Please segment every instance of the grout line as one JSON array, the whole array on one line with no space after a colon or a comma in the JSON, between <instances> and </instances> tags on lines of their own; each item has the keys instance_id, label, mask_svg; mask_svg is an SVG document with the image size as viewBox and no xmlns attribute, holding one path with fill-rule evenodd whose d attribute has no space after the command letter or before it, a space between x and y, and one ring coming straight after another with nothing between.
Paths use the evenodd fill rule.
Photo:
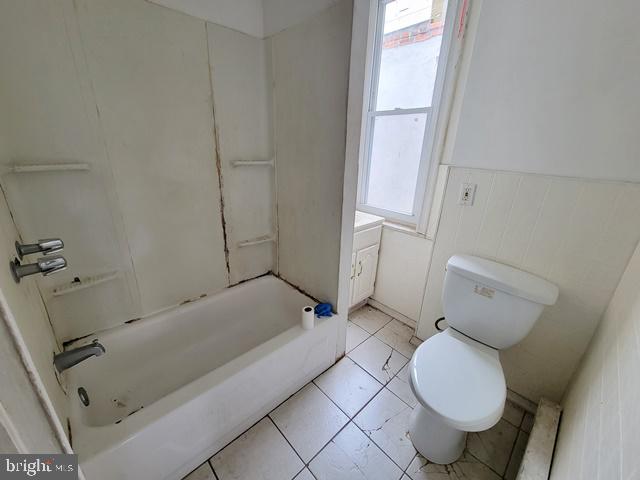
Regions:
<instances>
[{"instance_id":1,"label":"grout line","mask_svg":"<svg viewBox=\"0 0 640 480\"><path fill-rule=\"evenodd\" d=\"M206 462L209 466L214 475L215 480L219 480L219 477L218 477L212 464L211 465L210 457Z\"/></svg>"},{"instance_id":2,"label":"grout line","mask_svg":"<svg viewBox=\"0 0 640 480\"><path fill-rule=\"evenodd\" d=\"M275 422L270 416L271 411L265 418L268 418L269 420L291 448L301 461L303 464L303 468L295 474L293 478L299 474L305 467L306 469L307 464L294 447L286 436L281 430Z\"/></svg>"}]
</instances>

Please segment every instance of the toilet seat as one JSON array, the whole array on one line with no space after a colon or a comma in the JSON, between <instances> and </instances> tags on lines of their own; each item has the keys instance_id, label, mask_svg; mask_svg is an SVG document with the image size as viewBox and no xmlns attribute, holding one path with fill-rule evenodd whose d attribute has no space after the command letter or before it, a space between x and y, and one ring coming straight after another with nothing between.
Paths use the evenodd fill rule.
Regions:
<instances>
[{"instance_id":1,"label":"toilet seat","mask_svg":"<svg viewBox=\"0 0 640 480\"><path fill-rule=\"evenodd\" d=\"M504 375L497 350L475 341L450 328L425 341L416 350L410 362L410 384L414 394L424 408L439 416L447 424L456 429L464 431L482 431L490 428L498 422L502 415L506 398L506 387Z\"/></svg>"}]
</instances>

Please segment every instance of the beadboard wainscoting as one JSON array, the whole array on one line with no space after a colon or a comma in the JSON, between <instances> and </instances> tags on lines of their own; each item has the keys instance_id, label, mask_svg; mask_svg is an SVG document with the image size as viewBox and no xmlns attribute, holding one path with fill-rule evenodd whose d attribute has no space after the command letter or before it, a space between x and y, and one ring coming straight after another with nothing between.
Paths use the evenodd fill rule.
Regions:
<instances>
[{"instance_id":1,"label":"beadboard wainscoting","mask_svg":"<svg viewBox=\"0 0 640 480\"><path fill-rule=\"evenodd\" d=\"M558 285L560 292L557 304L547 308L527 338L517 346L500 353L509 388L536 402L542 396L559 401L612 295L640 237L640 184L577 179L565 177L536 175L454 167L450 172L417 332L418 337L425 339L437 332L432 323L442 315L441 295L446 263L449 257L457 253L472 254L502 262L538 275ZM473 205L465 206L457 204L462 183L477 183Z\"/></svg>"}]
</instances>

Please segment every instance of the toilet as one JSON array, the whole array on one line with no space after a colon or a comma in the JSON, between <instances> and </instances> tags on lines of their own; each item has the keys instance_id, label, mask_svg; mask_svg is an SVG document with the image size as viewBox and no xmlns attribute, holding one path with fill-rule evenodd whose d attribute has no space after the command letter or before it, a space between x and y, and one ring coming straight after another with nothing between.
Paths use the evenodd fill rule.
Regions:
<instances>
[{"instance_id":1,"label":"toilet","mask_svg":"<svg viewBox=\"0 0 640 480\"><path fill-rule=\"evenodd\" d=\"M555 303L558 295L557 286L537 276L497 262L469 255L455 255L448 260L442 294L443 309L448 328L425 341L416 350L409 364L409 383L418 403L413 412L410 423L410 437L416 449L431 462L442 464L452 463L459 458L465 447L467 432L476 432L489 429L501 419L506 399L506 385L498 351L514 346L527 335L539 317L544 307Z\"/></svg>"}]
</instances>

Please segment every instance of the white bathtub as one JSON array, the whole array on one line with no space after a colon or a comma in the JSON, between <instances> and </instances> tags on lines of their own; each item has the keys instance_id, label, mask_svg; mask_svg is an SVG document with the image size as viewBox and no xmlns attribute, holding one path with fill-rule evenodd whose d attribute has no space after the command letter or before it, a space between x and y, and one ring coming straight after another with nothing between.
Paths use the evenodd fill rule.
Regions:
<instances>
[{"instance_id":1,"label":"white bathtub","mask_svg":"<svg viewBox=\"0 0 640 480\"><path fill-rule=\"evenodd\" d=\"M237 436L310 380L335 362L338 325L341 319L336 316L318 321L316 328L305 332L300 326L300 310L304 305L313 304L312 300L275 277L266 276L229 289L219 294L196 301L87 339L87 343L96 337L106 347L106 355L88 360L69 370L72 444L79 457L82 469L89 480L143 479L156 480L181 478ZM82 405L76 391L84 386L90 399L89 407Z\"/></svg>"}]
</instances>

